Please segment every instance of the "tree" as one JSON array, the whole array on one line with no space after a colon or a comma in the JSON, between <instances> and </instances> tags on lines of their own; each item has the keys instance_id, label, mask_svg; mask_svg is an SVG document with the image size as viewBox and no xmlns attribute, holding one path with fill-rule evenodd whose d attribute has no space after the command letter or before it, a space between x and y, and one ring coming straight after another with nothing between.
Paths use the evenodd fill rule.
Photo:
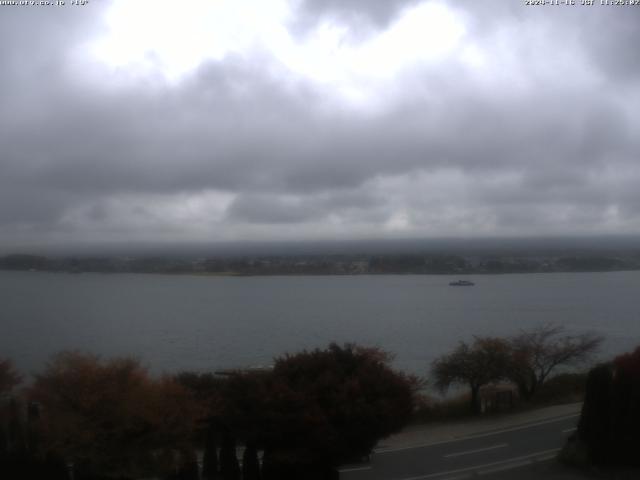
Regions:
<instances>
[{"instance_id":1,"label":"tree","mask_svg":"<svg viewBox=\"0 0 640 480\"><path fill-rule=\"evenodd\" d=\"M217 404L222 390L226 383L226 379L211 373L200 373L184 371L175 375L174 380L191 392L195 399L200 405L203 416L214 415L217 410Z\"/></svg>"},{"instance_id":2,"label":"tree","mask_svg":"<svg viewBox=\"0 0 640 480\"><path fill-rule=\"evenodd\" d=\"M27 457L27 438L21 416L21 404L17 399L10 396L12 389L21 382L21 377L15 370L11 361L7 359L0 359L0 468L5 475L24 474L24 464Z\"/></svg>"},{"instance_id":3,"label":"tree","mask_svg":"<svg viewBox=\"0 0 640 480\"><path fill-rule=\"evenodd\" d=\"M527 331L524 331L510 339L511 357L507 374L508 378L515 383L522 398L526 400L531 399L538 389L555 369L561 366L575 366L588 360L597 350L603 341L603 337L590 333L578 335L570 335L565 333L565 328L561 326L552 324L545 324Z\"/></svg>"},{"instance_id":4,"label":"tree","mask_svg":"<svg viewBox=\"0 0 640 480\"><path fill-rule=\"evenodd\" d=\"M230 377L223 394L224 402L219 421L225 422L235 436L250 447L263 449L263 478L285 480L292 478L331 478L337 465L368 455L379 440L399 430L407 423L413 410L416 380L389 368L390 356L381 350L364 348L349 344L342 346L333 344L324 350L306 351L276 359L273 371L241 374Z\"/></svg>"},{"instance_id":5,"label":"tree","mask_svg":"<svg viewBox=\"0 0 640 480\"><path fill-rule=\"evenodd\" d=\"M482 386L504 378L510 356L508 342L503 339L491 337L476 337L471 345L462 341L454 351L435 360L432 365L432 373L435 378L435 384L443 393L453 384L464 384L469 386L471 391L470 406L472 412L480 413L479 391Z\"/></svg>"},{"instance_id":6,"label":"tree","mask_svg":"<svg viewBox=\"0 0 640 480\"><path fill-rule=\"evenodd\" d=\"M289 421L288 437L279 439L282 448L296 448L303 444L315 458L334 466L369 454L379 440L401 429L409 419L413 409L417 380L394 371L389 366L391 356L378 348L364 348L349 344L342 347L332 343L327 350L317 350L285 356L276 360L273 372L274 390L281 396L274 399L273 404Z\"/></svg>"},{"instance_id":7,"label":"tree","mask_svg":"<svg viewBox=\"0 0 640 480\"><path fill-rule=\"evenodd\" d=\"M21 383L22 377L18 374L13 365L11 361L7 359L0 359L0 395L8 394L12 391L14 387Z\"/></svg>"},{"instance_id":8,"label":"tree","mask_svg":"<svg viewBox=\"0 0 640 480\"><path fill-rule=\"evenodd\" d=\"M222 401L222 391L228 383L226 379L211 373L201 373L184 371L176 375L174 380L188 390L192 395L196 403L198 410L196 437L197 444L203 448L202 471L202 478L206 480L213 480L219 478L219 469L218 448L221 438L221 431L219 419L220 406Z\"/></svg>"},{"instance_id":9,"label":"tree","mask_svg":"<svg viewBox=\"0 0 640 480\"><path fill-rule=\"evenodd\" d=\"M168 378L153 379L137 360L125 358L103 361L92 355L70 352L56 355L43 373L37 376L29 392L31 399L42 404L41 424L47 449L60 455L77 466L79 474L123 478L147 475L156 469L154 452L169 450L180 451L188 448L195 416L191 397L185 389Z\"/></svg>"}]
</instances>

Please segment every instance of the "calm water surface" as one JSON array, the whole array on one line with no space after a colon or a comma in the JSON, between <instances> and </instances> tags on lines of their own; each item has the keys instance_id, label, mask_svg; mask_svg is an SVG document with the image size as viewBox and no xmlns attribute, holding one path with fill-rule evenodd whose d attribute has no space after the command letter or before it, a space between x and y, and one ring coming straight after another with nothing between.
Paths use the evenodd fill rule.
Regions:
<instances>
[{"instance_id":1,"label":"calm water surface","mask_svg":"<svg viewBox=\"0 0 640 480\"><path fill-rule=\"evenodd\" d=\"M376 345L396 354L395 366L417 374L425 374L432 359L473 335L509 335L546 321L558 322L574 332L595 331L606 336L603 357L629 350L640 343L640 272L488 275L464 277L476 281L476 287L448 287L451 276L391 276L213 277L124 274L62 274L27 272L0 272L0 355L12 358L25 372L41 368L50 354L65 349L79 349L107 355L136 355L155 371L201 370L270 364L274 356L307 348L323 347L332 341Z\"/></svg>"}]
</instances>

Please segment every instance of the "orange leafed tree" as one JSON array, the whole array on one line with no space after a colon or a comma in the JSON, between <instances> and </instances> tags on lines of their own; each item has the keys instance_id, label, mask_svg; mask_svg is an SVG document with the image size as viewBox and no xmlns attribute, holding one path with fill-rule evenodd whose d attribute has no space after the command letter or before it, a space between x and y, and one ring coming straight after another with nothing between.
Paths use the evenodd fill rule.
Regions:
<instances>
[{"instance_id":1,"label":"orange leafed tree","mask_svg":"<svg viewBox=\"0 0 640 480\"><path fill-rule=\"evenodd\" d=\"M168 378L154 379L135 359L121 358L105 361L96 356L74 352L64 352L54 357L43 373L37 376L29 392L31 399L42 404L42 432L48 449L60 455L90 473L110 477L134 478L154 472L159 468L157 458L167 458L166 451L186 449L191 437L196 411L190 394L182 387Z\"/></svg>"},{"instance_id":2,"label":"orange leafed tree","mask_svg":"<svg viewBox=\"0 0 640 480\"><path fill-rule=\"evenodd\" d=\"M15 386L21 383L22 378L17 372L14 367L11 361L7 359L0 359L0 395L6 394L11 392Z\"/></svg>"}]
</instances>

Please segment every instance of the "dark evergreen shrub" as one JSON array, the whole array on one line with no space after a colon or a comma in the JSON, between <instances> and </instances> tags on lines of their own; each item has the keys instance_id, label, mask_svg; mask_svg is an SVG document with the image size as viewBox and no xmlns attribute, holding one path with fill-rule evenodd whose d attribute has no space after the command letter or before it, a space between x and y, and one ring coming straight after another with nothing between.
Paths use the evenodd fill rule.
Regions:
<instances>
[{"instance_id":1,"label":"dark evergreen shrub","mask_svg":"<svg viewBox=\"0 0 640 480\"><path fill-rule=\"evenodd\" d=\"M610 365L600 365L590 371L587 378L585 397L578 429L579 437L587 444L588 458L595 463L604 464L608 462L609 454L609 443L611 400L610 396L612 380L612 369Z\"/></svg>"},{"instance_id":2,"label":"dark evergreen shrub","mask_svg":"<svg viewBox=\"0 0 640 480\"><path fill-rule=\"evenodd\" d=\"M240 480L240 469L236 452L236 441L230 434L226 433L223 436L222 445L220 453L220 477L224 480Z\"/></svg>"},{"instance_id":3,"label":"dark evergreen shrub","mask_svg":"<svg viewBox=\"0 0 640 480\"><path fill-rule=\"evenodd\" d=\"M218 456L218 444L216 432L211 428L209 428L206 435L203 459L203 467L202 476L203 480L215 480L217 477L219 469Z\"/></svg>"},{"instance_id":4,"label":"dark evergreen shrub","mask_svg":"<svg viewBox=\"0 0 640 480\"><path fill-rule=\"evenodd\" d=\"M243 480L260 480L261 477L260 472L260 465L259 461L256 446L251 443L246 446L243 455L242 476Z\"/></svg>"}]
</instances>

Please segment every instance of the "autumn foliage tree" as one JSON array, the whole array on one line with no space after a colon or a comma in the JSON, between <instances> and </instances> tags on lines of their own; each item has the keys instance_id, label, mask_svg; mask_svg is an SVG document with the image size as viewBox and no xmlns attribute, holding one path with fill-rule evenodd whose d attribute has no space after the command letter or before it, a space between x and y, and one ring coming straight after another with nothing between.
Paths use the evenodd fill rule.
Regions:
<instances>
[{"instance_id":1,"label":"autumn foliage tree","mask_svg":"<svg viewBox=\"0 0 640 480\"><path fill-rule=\"evenodd\" d=\"M221 431L220 426L216 421L219 417L220 406L222 402L222 391L228 380L212 373L200 373L184 371L176 375L174 379L191 393L196 403L199 414L195 434L195 442L203 449L202 468L202 476L204 480L216 479L219 472L218 447L221 442Z\"/></svg>"},{"instance_id":2,"label":"autumn foliage tree","mask_svg":"<svg viewBox=\"0 0 640 480\"><path fill-rule=\"evenodd\" d=\"M17 413L18 405L15 399L8 397L12 391L21 381L21 377L16 371L11 361L7 359L0 359L0 462L4 462L9 455L18 446L25 443L22 438L22 430Z\"/></svg>"},{"instance_id":3,"label":"autumn foliage tree","mask_svg":"<svg viewBox=\"0 0 640 480\"><path fill-rule=\"evenodd\" d=\"M531 399L537 391L557 368L563 366L575 366L587 361L597 350L604 339L600 336L590 333L575 335L568 334L563 326L551 324L545 324L538 327L524 331L510 339L511 359L508 366L507 376L518 388L521 397L526 400Z\"/></svg>"},{"instance_id":4,"label":"autumn foliage tree","mask_svg":"<svg viewBox=\"0 0 640 480\"><path fill-rule=\"evenodd\" d=\"M264 449L263 479L331 478L336 466L369 454L379 440L401 429L407 422L413 410L416 380L394 371L389 366L389 356L380 350L347 345L341 346L332 343L327 349L308 351L277 358L272 371L239 375L229 378L224 394L225 404L221 412L221 421L226 421L230 429L245 445Z\"/></svg>"},{"instance_id":5,"label":"autumn foliage tree","mask_svg":"<svg viewBox=\"0 0 640 480\"><path fill-rule=\"evenodd\" d=\"M187 450L196 414L189 392L174 381L167 378L153 379L137 360L126 358L104 361L93 355L71 352L56 355L42 374L37 375L29 393L30 399L42 405L42 431L47 449L60 455L76 465L79 474L99 475L104 478L137 478L158 471L158 457L170 463L177 451Z\"/></svg>"},{"instance_id":6,"label":"autumn foliage tree","mask_svg":"<svg viewBox=\"0 0 640 480\"><path fill-rule=\"evenodd\" d=\"M11 361L7 359L0 359L0 396L10 393L13 389L15 387L21 383L22 378L15 369Z\"/></svg>"},{"instance_id":7,"label":"autumn foliage tree","mask_svg":"<svg viewBox=\"0 0 640 480\"><path fill-rule=\"evenodd\" d=\"M510 351L508 342L504 339L492 337L475 337L473 343L460 342L457 348L450 353L442 356L435 360L432 365L432 373L435 379L435 386L444 392L453 384L467 385L470 389L470 407L472 412L480 413L480 401L479 396L480 388L484 385L503 379L505 376L510 359Z\"/></svg>"},{"instance_id":8,"label":"autumn foliage tree","mask_svg":"<svg viewBox=\"0 0 640 480\"><path fill-rule=\"evenodd\" d=\"M285 415L295 429L290 429L287 438L274 439L278 447L284 449L305 445L312 454L329 463L335 465L369 454L379 440L399 430L407 423L412 412L416 380L394 371L389 367L390 355L378 349L358 347L354 345L340 346L332 343L327 350L317 350L285 356L276 360L273 372L273 385L277 392L272 405Z\"/></svg>"}]
</instances>

